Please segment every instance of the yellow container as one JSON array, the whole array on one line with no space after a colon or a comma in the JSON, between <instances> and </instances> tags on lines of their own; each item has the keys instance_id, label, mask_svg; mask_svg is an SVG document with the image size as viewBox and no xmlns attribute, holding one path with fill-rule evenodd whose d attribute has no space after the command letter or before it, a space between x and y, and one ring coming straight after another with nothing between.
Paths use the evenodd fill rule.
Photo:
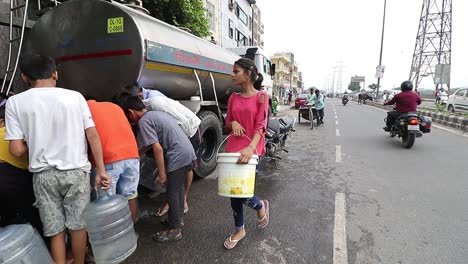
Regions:
<instances>
[{"instance_id":1,"label":"yellow container","mask_svg":"<svg viewBox=\"0 0 468 264\"><path fill-rule=\"evenodd\" d=\"M237 160L239 159L240 153L218 153L217 159L218 195L225 197L238 198L250 198L254 196L255 183L256 167L259 159L258 155L253 155L248 164L236 164Z\"/></svg>"}]
</instances>

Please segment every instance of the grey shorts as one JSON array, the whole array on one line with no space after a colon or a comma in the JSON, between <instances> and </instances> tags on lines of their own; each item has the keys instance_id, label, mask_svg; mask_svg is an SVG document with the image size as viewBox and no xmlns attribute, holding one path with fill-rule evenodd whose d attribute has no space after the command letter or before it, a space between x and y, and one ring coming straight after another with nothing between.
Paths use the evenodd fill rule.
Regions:
<instances>
[{"instance_id":1,"label":"grey shorts","mask_svg":"<svg viewBox=\"0 0 468 264\"><path fill-rule=\"evenodd\" d=\"M33 177L33 184L36 201L35 205L38 207L41 219L44 229L44 235L48 237L56 235L66 229L73 230L79 230L85 228L84 211L90 201L89 173L79 170L70 170L62 171L55 169L50 169L39 173L35 173Z\"/></svg>"}]
</instances>

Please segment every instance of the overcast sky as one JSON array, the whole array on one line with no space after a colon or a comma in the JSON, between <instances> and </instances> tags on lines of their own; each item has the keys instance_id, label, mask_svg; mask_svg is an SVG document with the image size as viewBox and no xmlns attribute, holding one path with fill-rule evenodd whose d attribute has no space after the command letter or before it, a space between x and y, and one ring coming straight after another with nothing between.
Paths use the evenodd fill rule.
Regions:
<instances>
[{"instance_id":1,"label":"overcast sky","mask_svg":"<svg viewBox=\"0 0 468 264\"><path fill-rule=\"evenodd\" d=\"M379 61L383 8L384 0L328 0L324 1L310 0L290 0L286 1L272 0L256 0L262 12L262 20L265 26L265 33L263 37L267 54L272 55L276 52L283 51L292 51L303 75L305 87L316 86L322 89L327 89L328 80L332 78L332 68L339 60L343 61L343 88L347 87L351 76L361 75L366 77L366 86L377 81L375 77L375 69ZM387 0L387 14L382 65L386 66L385 76L381 81L383 89L395 87L408 78L411 65L422 5L423 0ZM453 0L452 72L452 88L462 86L468 86L468 31L467 0ZM427 76L420 87L433 88L432 80Z\"/></svg>"}]
</instances>

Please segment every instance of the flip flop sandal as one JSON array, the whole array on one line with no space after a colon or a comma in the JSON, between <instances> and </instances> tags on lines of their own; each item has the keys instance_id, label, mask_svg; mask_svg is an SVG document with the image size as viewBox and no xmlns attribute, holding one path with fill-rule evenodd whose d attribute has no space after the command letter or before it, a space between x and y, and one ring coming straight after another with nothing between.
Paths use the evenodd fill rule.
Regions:
<instances>
[{"instance_id":1,"label":"flip flop sandal","mask_svg":"<svg viewBox=\"0 0 468 264\"><path fill-rule=\"evenodd\" d=\"M178 240L182 239L182 233L179 228L178 231L174 232L171 232L167 230L165 233L160 232L153 234L153 239L156 241L161 243L178 241Z\"/></svg>"},{"instance_id":2,"label":"flip flop sandal","mask_svg":"<svg viewBox=\"0 0 468 264\"><path fill-rule=\"evenodd\" d=\"M258 221L258 227L261 229L263 229L267 227L269 223L270 218L269 213L269 201L267 200L263 200L263 205L265 208L265 212L264 216L260 219Z\"/></svg>"},{"instance_id":3,"label":"flip flop sandal","mask_svg":"<svg viewBox=\"0 0 468 264\"><path fill-rule=\"evenodd\" d=\"M167 214L169 210L169 206L165 207L167 206L162 206L164 207L160 207L155 214L157 217L161 217Z\"/></svg>"},{"instance_id":4,"label":"flip flop sandal","mask_svg":"<svg viewBox=\"0 0 468 264\"><path fill-rule=\"evenodd\" d=\"M245 235L241 237L241 238L237 240L233 240L232 235L228 237L224 242L224 247L229 250L230 250L237 246L238 242L240 242L245 236Z\"/></svg>"},{"instance_id":5,"label":"flip flop sandal","mask_svg":"<svg viewBox=\"0 0 468 264\"><path fill-rule=\"evenodd\" d=\"M188 213L189 209L188 205L187 207L184 207L184 214Z\"/></svg>"}]
</instances>

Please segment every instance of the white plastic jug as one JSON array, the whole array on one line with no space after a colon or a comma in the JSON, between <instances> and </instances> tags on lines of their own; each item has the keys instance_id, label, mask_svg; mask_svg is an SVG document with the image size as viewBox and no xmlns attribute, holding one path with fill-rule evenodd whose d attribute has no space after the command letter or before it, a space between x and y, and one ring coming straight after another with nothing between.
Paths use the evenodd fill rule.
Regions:
<instances>
[{"instance_id":1,"label":"white plastic jug","mask_svg":"<svg viewBox=\"0 0 468 264\"><path fill-rule=\"evenodd\" d=\"M99 189L98 194L99 198L90 204L86 210L85 214L86 222L86 227L89 235L89 239L92 247L95 261L98 264L113 264L122 262L136 250L137 242L127 198L120 195L114 195L110 196L105 192Z\"/></svg>"},{"instance_id":2,"label":"white plastic jug","mask_svg":"<svg viewBox=\"0 0 468 264\"><path fill-rule=\"evenodd\" d=\"M48 250L38 232L31 226L26 224L20 225L11 225L4 228L0 228L0 263L5 264L34 264L38 263L45 264L54 264Z\"/></svg>"}]
</instances>

